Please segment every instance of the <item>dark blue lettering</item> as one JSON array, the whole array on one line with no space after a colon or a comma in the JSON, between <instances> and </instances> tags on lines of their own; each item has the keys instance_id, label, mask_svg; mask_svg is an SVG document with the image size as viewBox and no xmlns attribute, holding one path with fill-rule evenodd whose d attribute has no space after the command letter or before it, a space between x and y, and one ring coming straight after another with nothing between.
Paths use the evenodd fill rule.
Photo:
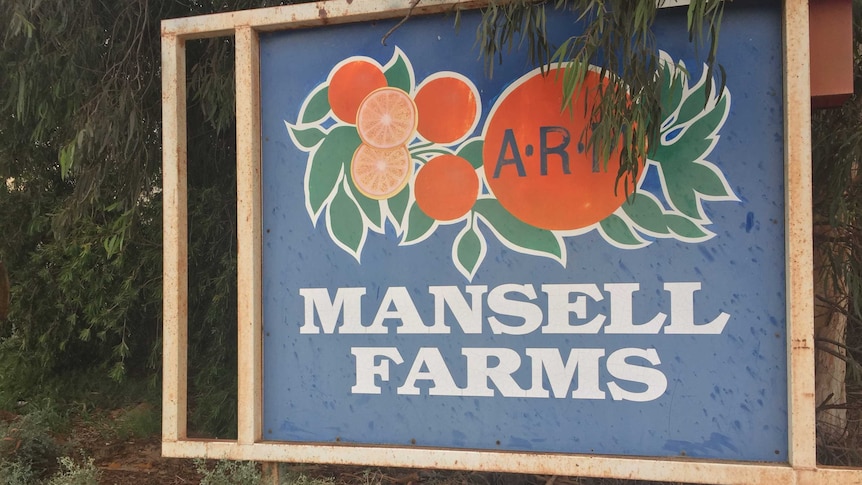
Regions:
<instances>
[{"instance_id":1,"label":"dark blue lettering","mask_svg":"<svg viewBox=\"0 0 862 485\"><path fill-rule=\"evenodd\" d=\"M501 149L498 158L493 176L493 178L499 178L501 170L504 165L515 165L519 177L526 177L526 172L514 135L513 129L506 129L504 133ZM510 159L505 157L510 146L511 148L512 157Z\"/></svg>"},{"instance_id":2,"label":"dark blue lettering","mask_svg":"<svg viewBox=\"0 0 862 485\"><path fill-rule=\"evenodd\" d=\"M565 150L568 146L570 142L570 135L568 130L563 127L557 126L542 126L540 129L540 175L548 175L548 156L553 154L559 156L561 162L563 174L570 174L569 158L568 154ZM548 138L550 133L557 133L561 135L561 142L554 146L548 146Z\"/></svg>"}]
</instances>

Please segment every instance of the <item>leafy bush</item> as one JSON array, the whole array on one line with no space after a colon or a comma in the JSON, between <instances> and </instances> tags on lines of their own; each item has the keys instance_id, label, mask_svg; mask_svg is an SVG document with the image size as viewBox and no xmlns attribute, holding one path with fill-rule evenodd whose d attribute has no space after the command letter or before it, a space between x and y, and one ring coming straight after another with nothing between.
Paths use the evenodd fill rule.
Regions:
<instances>
[{"instance_id":1,"label":"leafy bush","mask_svg":"<svg viewBox=\"0 0 862 485\"><path fill-rule=\"evenodd\" d=\"M335 485L336 482L334 478L330 477L311 477L305 474L293 472L294 473L287 473L280 477L280 483L284 485ZM373 481L369 479L369 472L365 472L363 475L365 485L374 485L380 483L379 481Z\"/></svg>"},{"instance_id":2,"label":"leafy bush","mask_svg":"<svg viewBox=\"0 0 862 485\"><path fill-rule=\"evenodd\" d=\"M252 485L260 483L261 479L261 475L255 462L247 462L223 460L217 462L213 468L208 468L203 460L196 460L195 464L198 472L202 474L201 485Z\"/></svg>"},{"instance_id":3,"label":"leafy bush","mask_svg":"<svg viewBox=\"0 0 862 485\"><path fill-rule=\"evenodd\" d=\"M0 461L0 483L8 485L31 485L36 479L36 475L29 464L18 461Z\"/></svg>"},{"instance_id":4,"label":"leafy bush","mask_svg":"<svg viewBox=\"0 0 862 485\"><path fill-rule=\"evenodd\" d=\"M161 428L161 417L159 412L152 406L147 403L143 403L129 409L125 409L120 412L114 420L109 423L111 427L110 434L116 437L117 440L125 441L133 438L137 439L146 438L159 435Z\"/></svg>"},{"instance_id":5,"label":"leafy bush","mask_svg":"<svg viewBox=\"0 0 862 485\"><path fill-rule=\"evenodd\" d=\"M92 458L86 461L84 464L80 465L72 459L68 457L61 457L58 461L61 469L47 482L47 485L98 485L99 481L100 473L96 467Z\"/></svg>"},{"instance_id":6,"label":"leafy bush","mask_svg":"<svg viewBox=\"0 0 862 485\"><path fill-rule=\"evenodd\" d=\"M13 422L0 426L0 457L8 460L39 469L46 469L61 454L61 449L54 439L52 431L62 426L62 420L49 403L22 416Z\"/></svg>"}]
</instances>

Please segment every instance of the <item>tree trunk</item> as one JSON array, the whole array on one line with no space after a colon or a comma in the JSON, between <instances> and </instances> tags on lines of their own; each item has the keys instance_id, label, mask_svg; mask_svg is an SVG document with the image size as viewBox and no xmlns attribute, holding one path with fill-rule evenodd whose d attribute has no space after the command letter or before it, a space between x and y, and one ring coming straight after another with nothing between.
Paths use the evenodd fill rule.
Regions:
<instances>
[{"instance_id":1,"label":"tree trunk","mask_svg":"<svg viewBox=\"0 0 862 485\"><path fill-rule=\"evenodd\" d=\"M824 444L833 443L843 437L847 428L846 393L845 377L846 373L846 330L847 326L846 301L842 296L843 292L840 287L843 283L835 278L830 262L832 258L840 260L833 252L844 250L841 246L829 244L819 244L814 251L815 310L814 323L815 345L815 398L817 405L817 428L818 440Z\"/></svg>"}]
</instances>

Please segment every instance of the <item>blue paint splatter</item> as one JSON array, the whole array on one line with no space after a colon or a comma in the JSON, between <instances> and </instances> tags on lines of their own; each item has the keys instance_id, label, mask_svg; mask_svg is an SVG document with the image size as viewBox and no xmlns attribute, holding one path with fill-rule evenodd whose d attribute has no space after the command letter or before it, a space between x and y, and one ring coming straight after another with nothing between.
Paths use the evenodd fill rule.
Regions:
<instances>
[{"instance_id":1,"label":"blue paint splatter","mask_svg":"<svg viewBox=\"0 0 862 485\"><path fill-rule=\"evenodd\" d=\"M745 229L745 230L749 234L754 226L754 213L752 212L748 212L746 216Z\"/></svg>"}]
</instances>

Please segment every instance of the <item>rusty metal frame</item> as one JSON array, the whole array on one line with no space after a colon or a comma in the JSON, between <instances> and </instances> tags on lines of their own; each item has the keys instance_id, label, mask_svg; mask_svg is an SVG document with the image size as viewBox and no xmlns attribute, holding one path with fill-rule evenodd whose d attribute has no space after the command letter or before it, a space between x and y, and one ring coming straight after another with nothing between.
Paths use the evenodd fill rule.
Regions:
<instances>
[{"instance_id":1,"label":"rusty metal frame","mask_svg":"<svg viewBox=\"0 0 862 485\"><path fill-rule=\"evenodd\" d=\"M410 0L332 0L328 1L168 20L162 22L164 238L164 326L162 450L163 456L220 459L439 468L469 470L728 484L835 484L862 483L862 469L817 467L815 450L811 180L810 148L808 0L784 0L785 142L786 213L789 428L789 455L787 464L765 464L703 460L485 451L412 447L264 442L261 427L262 405L261 208L258 32L406 16L410 10ZM187 436L187 369L188 265L185 43L190 39L236 36L238 287L238 427L236 440L197 440ZM412 15L481 7L486 0L426 0L417 5Z\"/></svg>"}]
</instances>

